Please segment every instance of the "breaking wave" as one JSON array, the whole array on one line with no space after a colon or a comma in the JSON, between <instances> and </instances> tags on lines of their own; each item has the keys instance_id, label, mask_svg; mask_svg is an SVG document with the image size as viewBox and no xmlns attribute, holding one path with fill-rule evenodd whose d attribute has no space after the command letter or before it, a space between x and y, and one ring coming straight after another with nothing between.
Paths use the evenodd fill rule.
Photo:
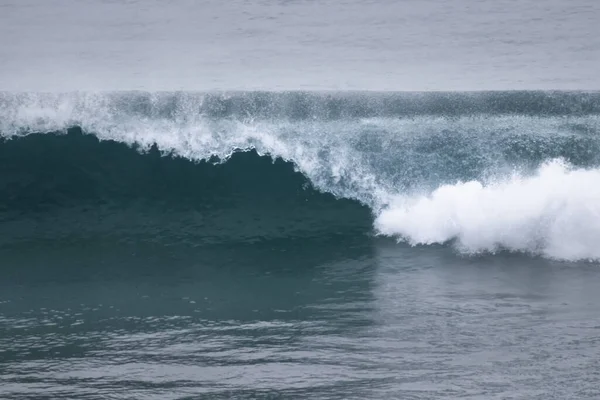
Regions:
<instances>
[{"instance_id":1,"label":"breaking wave","mask_svg":"<svg viewBox=\"0 0 600 400\"><path fill-rule=\"evenodd\" d=\"M600 147L600 93L497 92L493 93L135 93L0 94L0 222L0 243L7 246L17 241L62 240L143 240L207 244L346 235L387 235L412 245L451 244L464 253L514 251L567 260L600 260Z\"/></svg>"}]
</instances>

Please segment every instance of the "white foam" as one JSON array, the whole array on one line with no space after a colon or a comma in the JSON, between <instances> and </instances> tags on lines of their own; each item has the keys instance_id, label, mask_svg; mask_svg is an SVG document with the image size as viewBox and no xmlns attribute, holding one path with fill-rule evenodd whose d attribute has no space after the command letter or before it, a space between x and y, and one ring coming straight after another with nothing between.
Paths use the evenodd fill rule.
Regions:
<instances>
[{"instance_id":1,"label":"white foam","mask_svg":"<svg viewBox=\"0 0 600 400\"><path fill-rule=\"evenodd\" d=\"M574 260L600 260L600 169L573 169L559 159L543 164L535 175L527 177L517 176L487 184L476 181L441 186L430 194L418 196L397 196L378 216L374 225L380 234L394 236L413 245L443 243L454 241L458 249L467 253L495 252L501 249L531 253L557 259Z\"/></svg>"}]
</instances>

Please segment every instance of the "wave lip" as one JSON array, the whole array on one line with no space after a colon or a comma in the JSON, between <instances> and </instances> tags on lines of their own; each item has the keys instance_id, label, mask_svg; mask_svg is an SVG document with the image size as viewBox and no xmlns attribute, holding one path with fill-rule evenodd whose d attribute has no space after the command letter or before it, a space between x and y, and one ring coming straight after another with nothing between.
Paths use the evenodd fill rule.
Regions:
<instances>
[{"instance_id":1,"label":"wave lip","mask_svg":"<svg viewBox=\"0 0 600 400\"><path fill-rule=\"evenodd\" d=\"M442 186L427 195L417 196L400 196L376 217L375 226L379 234L393 236L414 245L454 242L459 251L470 254L503 250L529 253L555 259L570 260L600 260L600 169L573 169L561 160L553 160L542 165L535 175L527 177L516 175L508 179L484 184L478 181L473 181Z\"/></svg>"}]
</instances>

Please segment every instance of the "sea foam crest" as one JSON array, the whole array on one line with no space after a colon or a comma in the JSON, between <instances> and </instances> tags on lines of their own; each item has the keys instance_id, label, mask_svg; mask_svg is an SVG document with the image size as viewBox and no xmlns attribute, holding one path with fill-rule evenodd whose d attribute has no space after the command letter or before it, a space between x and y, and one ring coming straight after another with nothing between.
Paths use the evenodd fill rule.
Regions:
<instances>
[{"instance_id":1,"label":"sea foam crest","mask_svg":"<svg viewBox=\"0 0 600 400\"><path fill-rule=\"evenodd\" d=\"M574 169L559 159L544 163L533 176L526 177L515 175L510 178L486 184L478 181L473 181L441 186L429 194L417 196L396 196L391 202L376 218L375 227L380 234L394 236L413 245L443 243L454 241L457 248L466 253L495 252L504 249L512 251L526 252L557 259L574 260L588 259L600 260L600 169Z\"/></svg>"}]
</instances>

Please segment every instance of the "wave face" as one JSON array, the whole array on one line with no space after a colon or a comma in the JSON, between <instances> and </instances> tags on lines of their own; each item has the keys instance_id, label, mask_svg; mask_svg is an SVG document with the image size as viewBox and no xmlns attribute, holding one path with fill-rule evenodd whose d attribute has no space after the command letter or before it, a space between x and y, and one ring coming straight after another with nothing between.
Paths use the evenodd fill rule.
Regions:
<instances>
[{"instance_id":1,"label":"wave face","mask_svg":"<svg viewBox=\"0 0 600 400\"><path fill-rule=\"evenodd\" d=\"M600 93L548 92L440 93L155 93L0 93L0 191L1 243L63 240L116 240L187 241L194 245L267 240L374 234L390 236L413 245L450 243L463 253L518 251L562 260L600 259L600 139Z\"/></svg>"}]
</instances>

